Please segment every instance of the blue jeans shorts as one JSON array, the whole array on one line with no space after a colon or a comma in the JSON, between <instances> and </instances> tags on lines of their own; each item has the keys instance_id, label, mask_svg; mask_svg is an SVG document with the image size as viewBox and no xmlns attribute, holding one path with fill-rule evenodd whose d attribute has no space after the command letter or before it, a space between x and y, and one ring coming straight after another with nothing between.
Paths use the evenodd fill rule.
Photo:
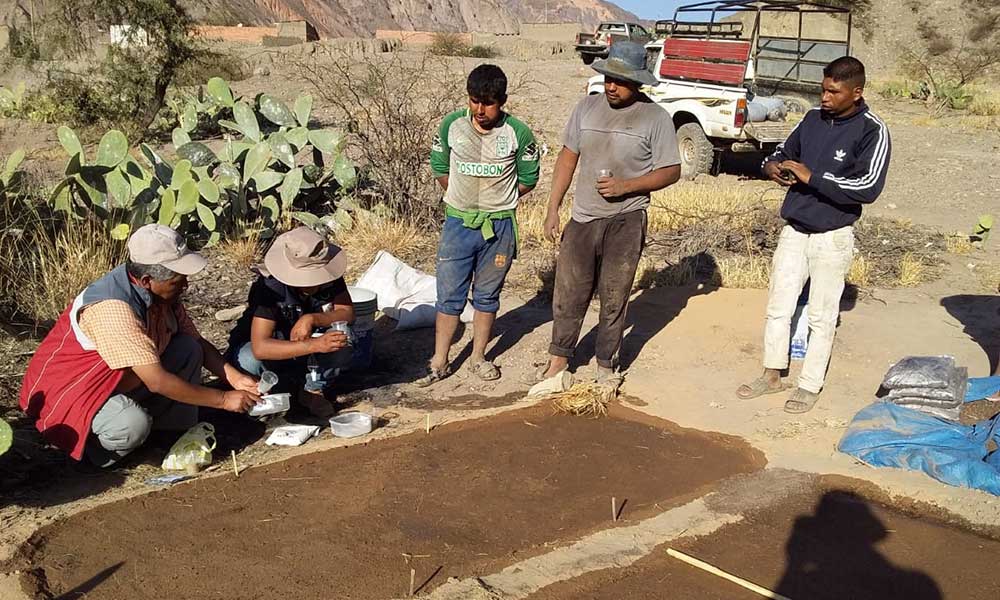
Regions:
<instances>
[{"instance_id":1,"label":"blue jeans shorts","mask_svg":"<svg viewBox=\"0 0 1000 600\"><path fill-rule=\"evenodd\" d=\"M482 230L465 227L461 219L447 216L442 231L438 250L436 271L437 285L437 311L443 314L457 316L463 312L472 287L472 305L477 311L496 314L499 310L501 290L516 252L516 243L513 222L510 218L492 221L495 237L487 241L483 239Z\"/></svg>"}]
</instances>

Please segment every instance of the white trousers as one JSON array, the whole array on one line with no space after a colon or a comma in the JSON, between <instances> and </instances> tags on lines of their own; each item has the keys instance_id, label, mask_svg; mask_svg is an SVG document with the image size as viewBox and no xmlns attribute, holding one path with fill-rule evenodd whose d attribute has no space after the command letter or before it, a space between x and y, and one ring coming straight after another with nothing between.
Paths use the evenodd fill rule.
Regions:
<instances>
[{"instance_id":1,"label":"white trousers","mask_svg":"<svg viewBox=\"0 0 1000 600\"><path fill-rule=\"evenodd\" d=\"M810 282L807 314L809 329L808 347L798 385L808 392L819 393L823 387L831 355L838 320L841 296L845 286L845 279L853 259L854 241L853 227L846 227L820 234L802 234L786 224L782 231L772 264L764 339L764 367L768 369L786 369L789 364L789 350L791 321L798 299L806 282Z\"/></svg>"}]
</instances>

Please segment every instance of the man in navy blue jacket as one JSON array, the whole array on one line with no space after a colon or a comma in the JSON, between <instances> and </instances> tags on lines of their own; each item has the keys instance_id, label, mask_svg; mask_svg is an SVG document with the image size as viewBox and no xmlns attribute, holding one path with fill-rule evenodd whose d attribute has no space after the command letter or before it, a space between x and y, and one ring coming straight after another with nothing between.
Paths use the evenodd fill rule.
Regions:
<instances>
[{"instance_id":1,"label":"man in navy blue jacket","mask_svg":"<svg viewBox=\"0 0 1000 600\"><path fill-rule=\"evenodd\" d=\"M786 220L773 261L766 318L763 375L738 389L736 395L745 399L783 391L787 387L781 380L781 371L788 369L790 326L798 298L806 282L810 282L808 305L809 342L798 385L784 405L787 413L805 413L814 406L825 379L833 345L841 297L854 252L853 224L861 215L863 205L874 202L884 187L891 147L887 126L870 111L864 100L865 71L862 63L853 57L841 57L824 68L821 108L809 111L786 140L763 162L763 174L788 189L780 214Z\"/></svg>"}]
</instances>

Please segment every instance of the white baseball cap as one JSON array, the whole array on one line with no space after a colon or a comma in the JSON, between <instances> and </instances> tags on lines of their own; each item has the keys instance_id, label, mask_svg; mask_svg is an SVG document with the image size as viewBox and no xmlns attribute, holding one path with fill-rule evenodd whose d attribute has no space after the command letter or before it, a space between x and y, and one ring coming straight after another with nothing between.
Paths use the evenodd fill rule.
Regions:
<instances>
[{"instance_id":1,"label":"white baseball cap","mask_svg":"<svg viewBox=\"0 0 1000 600\"><path fill-rule=\"evenodd\" d=\"M127 244L130 260L135 263L147 265L160 265L182 275L193 275L205 268L207 261L203 256L189 249L183 237L176 231L169 227L158 224L148 224L137 229L130 237Z\"/></svg>"}]
</instances>

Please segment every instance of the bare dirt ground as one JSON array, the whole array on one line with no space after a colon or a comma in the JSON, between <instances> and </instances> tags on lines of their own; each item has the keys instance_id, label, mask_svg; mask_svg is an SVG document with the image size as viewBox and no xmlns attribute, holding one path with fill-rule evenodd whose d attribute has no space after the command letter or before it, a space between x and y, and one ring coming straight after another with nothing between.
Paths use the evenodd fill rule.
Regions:
<instances>
[{"instance_id":1,"label":"bare dirt ground","mask_svg":"<svg viewBox=\"0 0 1000 600\"><path fill-rule=\"evenodd\" d=\"M845 302L828 383L816 409L802 417L784 414L781 394L749 402L737 401L732 391L760 368L765 291L696 287L647 289L635 294L622 360L628 371L625 390L636 410L698 430L726 433L746 440L765 454L770 474L778 469L846 475L879 486L890 509L871 508L886 528L904 531L900 544L931 539L931 534L960 536L951 545L960 571L989 574L968 566L981 549L955 529L922 529L891 510L909 497L982 526L1000 526L1000 500L986 494L944 486L920 474L870 468L836 452L835 446L854 413L871 401L889 364L908 354L952 354L977 377L989 374L1000 356L1000 299L988 284L1000 264L1000 247L995 241L967 255L943 254L939 279L913 288L873 289ZM545 355L552 318L548 297L523 286L505 295L490 354L504 371L500 382L482 383L461 368L469 353L470 330L456 346L458 373L426 391L409 386L431 353L431 331L393 332L391 322L381 322L373 370L344 382L343 404L382 415L383 424L367 447L331 450L349 444L330 438L329 431L300 449L278 450L263 446L264 431L282 421L251 425L216 416L223 432L218 457L236 449L242 465L261 465L296 456L338 479L347 454L361 463L381 444L406 444L385 440L423 428L427 413L435 424L497 414L517 404L528 387L522 380ZM925 110L921 105L887 101L871 95L868 100L891 127L894 153L885 194L865 213L902 219L943 232L969 231L979 214L996 211L1000 180L995 170L1000 134L963 125L958 115L946 115L933 127L921 125ZM0 460L0 558L10 557L39 526L124 498L137 498L154 489L143 482L154 473L170 440L156 441L116 472L97 475L79 471L41 443L15 409L19 378L36 343L30 336L0 338L0 413L17 424L15 448ZM544 161L542 184L525 202L544 202L562 128L592 71L573 60L499 61L509 73L529 73L535 83L511 100L510 111L526 120L551 151ZM810 512L818 493L799 493L798 485L768 488L775 501L788 505L751 519L751 505L711 516L705 535L747 513L744 535L766 540L756 564L747 564L735 550L728 565L764 585L778 582L793 516ZM219 262L208 275L193 282L188 304L207 337L223 345L228 325L214 320L214 311L241 303L250 274ZM622 563L602 566L599 552L587 550L573 569L564 568L530 586L498 573L493 596L487 586L448 597L448 585L433 593L440 598L522 598L560 580ZM948 575L927 565L926 555L892 546L894 532L889 532L886 554L897 569L924 571L949 598L976 597L954 592ZM289 98L308 88L289 71L272 67L272 75L237 83L241 91L271 90ZM73 574L47 575L65 592L115 564L94 555L77 557ZM691 515L667 511L663 523L687 523L657 532L632 560L638 560L666 541L684 536ZM44 156L56 139L46 127L5 125L0 153L18 141L5 132L36 133L35 156ZM703 178L683 186L743 185L763 189L771 184L751 179L738 167L715 178ZM565 472L608 476L631 467L625 459L598 467L575 462ZM575 362L579 379L586 379L592 365L593 335L585 335ZM109 585L122 594L140 584L112 571L88 597L97 597ZM131 537L141 536L152 554L164 546L163 531L136 523ZM553 533L535 537L531 543L570 542L600 524L588 521L568 534ZM514 278L540 282L533 268L538 256L526 256L515 265ZM652 556L644 574L654 578L682 572ZM190 529L220 535L225 531L210 511ZM677 597L710 597L711 582L683 575L694 591ZM576 597L621 597L581 579ZM0 578L0 599L21 598L17 577ZM211 488L233 487L221 465L206 474ZM250 470L240 484L294 464ZM415 467L412 460L385 465L385 475ZM204 493L201 481L177 491L190 496ZM456 446L446 458L462 464L463 446ZM561 505L565 498L543 494L536 500ZM281 595L247 590L246 597L267 598ZM392 578L392 594L404 595L398 577ZM593 310L585 323L585 334L596 324ZM664 471L660 475L682 482L691 479ZM81 515L83 522L115 509ZM458 476L449 483L457 489L468 483ZM592 424L580 422L578 430L584 437ZM326 527L332 545L340 531ZM456 59L456 65L469 69L473 61ZM686 548L710 550L710 542ZM162 581L151 586L163 596ZM172 495L156 494L157 503Z\"/></svg>"},{"instance_id":2,"label":"bare dirt ground","mask_svg":"<svg viewBox=\"0 0 1000 600\"><path fill-rule=\"evenodd\" d=\"M906 512L883 505L860 490L857 481L842 479L834 481L809 480L793 495L763 509L751 511L742 522L725 526L709 536L683 538L659 548L628 568L600 571L543 589L527 600L650 600L663 598L669 589L670 597L712 600L753 600L761 596L674 559L665 552L668 546L789 598L808 598L818 600L896 598L935 600L943 598L984 599L996 597L996 582L968 576L972 573L992 570L992 555L1000 549L1000 542L962 532L926 518L936 511L927 505L910 506Z\"/></svg>"}]
</instances>

